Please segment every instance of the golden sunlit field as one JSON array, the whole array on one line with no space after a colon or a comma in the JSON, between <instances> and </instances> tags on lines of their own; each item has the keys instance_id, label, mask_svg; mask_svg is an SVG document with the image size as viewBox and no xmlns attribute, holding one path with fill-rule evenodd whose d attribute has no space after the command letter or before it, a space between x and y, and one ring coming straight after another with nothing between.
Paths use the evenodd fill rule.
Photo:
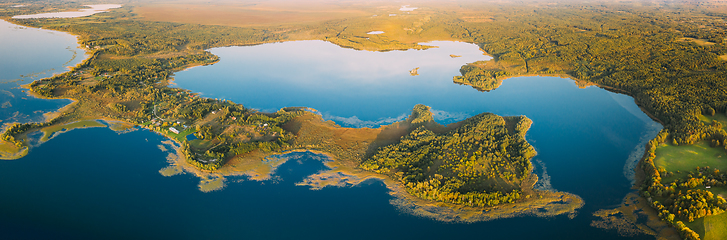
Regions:
<instances>
[{"instance_id":1,"label":"golden sunlit field","mask_svg":"<svg viewBox=\"0 0 727 240\"><path fill-rule=\"evenodd\" d=\"M311 23L329 20L370 15L371 12L348 6L343 4L339 5L331 2L268 1L252 2L221 1L211 4L207 2L188 2L184 3L170 2L165 2L142 4L134 9L134 13L144 20L211 25L241 26L264 26L288 24Z\"/></svg>"}]
</instances>

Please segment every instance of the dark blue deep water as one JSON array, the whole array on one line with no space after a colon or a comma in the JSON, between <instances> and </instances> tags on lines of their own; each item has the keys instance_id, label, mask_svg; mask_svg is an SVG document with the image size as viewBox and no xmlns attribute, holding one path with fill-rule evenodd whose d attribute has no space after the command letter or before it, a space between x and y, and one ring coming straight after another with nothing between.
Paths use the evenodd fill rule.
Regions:
<instances>
[{"instance_id":1,"label":"dark blue deep water","mask_svg":"<svg viewBox=\"0 0 727 240\"><path fill-rule=\"evenodd\" d=\"M387 123L407 114L416 103L432 106L440 123L451 123L482 112L491 112L502 115L525 115L535 122L526 137L538 151L533 163L541 176L545 165L553 188L580 195L586 203L574 220L562 215L550 218L522 217L469 224L444 223L399 212L388 200L392 199L382 182L371 180L354 187L314 190L294 184L307 176L328 169L311 153L291 153L302 155L301 161L288 161L276 170L277 181L229 181L223 190L205 193L197 189L198 179L189 173L165 178L158 171L167 165L166 154L156 146L166 139L143 129L122 134L104 128L81 129L64 133L36 147L23 159L0 162L0 239L329 239L604 239L621 239L615 231L591 227L592 213L600 209L617 207L632 185L624 168L632 154L661 128L642 113L630 97L593 87L578 89L572 80L552 77L524 77L507 79L498 90L483 92L450 82L463 63L487 59L473 44L441 42L440 48L423 51L365 52L343 49L324 42L309 41L212 50L222 61L211 66L193 68L177 74L176 82L181 87L201 92L208 97L223 98L264 110L272 110L287 106L309 106L317 109L327 118L346 126L374 126ZM11 108L31 112L44 109L44 104ZM419 76L409 76L409 70L419 66ZM623 239L649 239L654 237L640 235ZM460 58L450 58L449 54L464 55ZM62 65L69 57L53 64ZM51 33L45 38L56 39Z\"/></svg>"}]
</instances>

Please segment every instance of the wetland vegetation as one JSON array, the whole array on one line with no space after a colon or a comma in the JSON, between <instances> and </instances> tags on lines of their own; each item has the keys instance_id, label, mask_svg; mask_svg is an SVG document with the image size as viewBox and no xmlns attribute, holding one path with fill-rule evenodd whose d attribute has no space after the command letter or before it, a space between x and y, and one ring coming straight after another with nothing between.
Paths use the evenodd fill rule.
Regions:
<instances>
[{"instance_id":1,"label":"wetland vegetation","mask_svg":"<svg viewBox=\"0 0 727 240\"><path fill-rule=\"evenodd\" d=\"M423 106L417 106L410 119L377 129L342 129L301 108L286 108L274 113L259 112L229 101L203 98L186 90L170 87L169 82L173 73L188 67L215 63L220 59L204 50L213 47L257 44L300 39L320 39L350 48L381 51L428 48L416 43L428 40L458 40L476 43L496 60L465 65L454 81L485 91L495 90L505 78L524 75L566 75L587 83L632 96L644 111L663 124L665 129L649 143L640 167L645 181L639 185L641 193L664 221L672 225L687 239L724 239L724 231L709 230L725 225L724 176L725 166L721 160L727 140L724 115L727 110L726 70L727 8L717 3L700 5L663 3L643 4L610 3L598 4L568 2L552 5L535 2L529 5L511 5L507 3L424 3L408 14L387 15L400 7L339 6L338 13L359 9L353 17L305 17L305 22L258 21L254 24L241 26L227 21L210 20L198 26L193 18L181 19L147 10L157 5L127 3L124 7L92 16L68 19L9 19L16 15L79 9L82 3L21 2L0 4L0 17L17 24L69 32L79 36L79 42L90 51L91 57L68 72L28 85L32 92L46 98L69 98L77 101L47 122L9 125L2 135L3 158L17 158L28 152L27 133L93 119L115 119L146 127L182 143L181 152L188 163L204 171L221 171L241 163L246 156L257 161L268 155L294 149L308 149L329 153L344 165L378 173L400 182L410 194L426 199L479 207L490 206L536 196L525 192L532 188L530 158L535 153L521 135L526 129L527 118L480 115L451 126L438 126L429 120ZM186 135L193 132L199 140L186 141ZM495 133L495 139L482 137L486 133ZM366 34L374 30L384 33ZM432 156L441 152L441 159Z\"/></svg>"}]
</instances>

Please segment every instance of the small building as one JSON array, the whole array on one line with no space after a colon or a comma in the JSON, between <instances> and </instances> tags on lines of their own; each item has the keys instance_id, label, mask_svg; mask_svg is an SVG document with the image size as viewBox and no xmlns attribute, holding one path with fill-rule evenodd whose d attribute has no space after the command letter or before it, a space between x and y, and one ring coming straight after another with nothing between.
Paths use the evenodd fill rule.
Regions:
<instances>
[{"instance_id":1,"label":"small building","mask_svg":"<svg viewBox=\"0 0 727 240\"><path fill-rule=\"evenodd\" d=\"M170 126L169 130L174 133L177 134L181 133L178 131L180 130L175 129L177 128L171 127Z\"/></svg>"}]
</instances>

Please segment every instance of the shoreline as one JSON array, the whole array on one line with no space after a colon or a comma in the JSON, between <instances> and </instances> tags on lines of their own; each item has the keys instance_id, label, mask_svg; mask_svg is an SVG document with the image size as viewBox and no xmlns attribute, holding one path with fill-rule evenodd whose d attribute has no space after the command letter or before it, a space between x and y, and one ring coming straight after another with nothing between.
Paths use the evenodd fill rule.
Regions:
<instances>
[{"instance_id":1,"label":"shoreline","mask_svg":"<svg viewBox=\"0 0 727 240\"><path fill-rule=\"evenodd\" d=\"M295 184L299 186L308 186L312 190L318 190L328 187L353 187L370 180L380 180L389 191L388 194L394 198L389 202L401 211L412 215L449 223L470 223L525 216L550 217L565 214L572 218L584 204L583 199L576 195L568 192L532 189L528 190L539 196L524 198L512 203L505 203L487 207L473 207L418 198L408 193L403 185L390 177L376 173L345 166L334 160L324 163L330 170L308 176L301 182ZM537 178L537 174L531 173L533 177ZM306 150L314 153L318 152Z\"/></svg>"},{"instance_id":2,"label":"shoreline","mask_svg":"<svg viewBox=\"0 0 727 240\"><path fill-rule=\"evenodd\" d=\"M522 77L533 77L537 76L544 77L556 77L569 79L575 81L576 83L581 82L587 83L586 87L591 86L595 86L608 91L615 93L623 94L628 96L632 98L641 111L648 116L653 120L664 126L664 123L652 113L646 110L638 101L631 92L621 89L614 87L607 86L596 83L589 81L578 79L566 73L546 74L536 74L520 74L498 78L496 79L500 81L504 81L511 78Z\"/></svg>"},{"instance_id":3,"label":"shoreline","mask_svg":"<svg viewBox=\"0 0 727 240\"><path fill-rule=\"evenodd\" d=\"M263 154L267 156L278 155L285 155L283 154L299 151L308 151L316 153L321 151L305 149L295 149L293 150L287 151L280 153ZM80 63L78 64L72 69L69 71L74 71L77 67L88 63L88 61L92 60L95 54L85 54L90 56L85 59ZM217 171L206 171L199 169L197 169L190 165L191 166L183 167L184 171L188 173L187 168L189 167L193 168L200 172L209 174L216 173L220 173ZM396 183L393 182L394 180L388 178L376 177L377 178L382 179L382 181L386 182L386 180L390 181L395 184L387 184L387 188L391 189L396 187ZM171 141L180 144L176 139L171 137L167 135L162 132L155 131L150 129L151 131L166 137ZM193 65L181 67L180 70L175 69L174 72L184 71L184 70L192 68L204 64L193 64ZM553 75L549 75L535 74L529 75L522 75L508 76L502 80L513 77L536 76L555 76ZM493 209L504 208L513 204L503 204L498 206L490 207ZM572 77L566 74L557 74L556 76L563 77L567 77L576 81ZM173 78L165 80L168 81L163 85L168 86L170 83L173 84ZM118 119L108 118L117 121L128 122L122 119ZM247 175L244 171L233 175ZM424 201L428 201L432 204L435 203L440 203L428 200L418 199ZM75 102L78 100L67 98L57 98L60 99L69 99ZM332 42L330 42L340 47L346 47ZM336 160L329 154L325 154L330 158ZM73 103L66 106L69 108L73 105ZM221 176L230 176L232 175L227 175L221 174ZM179 159L183 162L187 162L183 159ZM75 35L77 39L81 36ZM480 47L480 50L485 54L487 52L482 51ZM364 181L371 178L370 177L363 180ZM527 200L522 203L526 203L529 201ZM209 52L208 48L207 50L202 51ZM184 157L183 155L179 155L179 157ZM454 206L461 207L463 206L455 205ZM196 176L200 176L194 172ZM582 198L581 202L580 206L582 206ZM42 79L35 81L40 81L44 79ZM232 157L237 158L238 156ZM555 193L560 193L558 192L552 192ZM219 61L218 59L215 63ZM413 197L412 195L408 197ZM576 197L578 196L572 195ZM532 199L533 201L536 199ZM576 207L576 209L580 207ZM216 175L218 174L213 174Z\"/></svg>"},{"instance_id":4,"label":"shoreline","mask_svg":"<svg viewBox=\"0 0 727 240\"><path fill-rule=\"evenodd\" d=\"M632 98L641 111L651 119L659 124L664 128L664 123L652 113L646 110L633 95L631 92L614 87L606 86L589 81L586 81L575 78L569 74L563 73L558 74L519 74L497 79L497 80L502 81L511 78L519 77L540 76L566 78L574 81L577 85L579 81L587 83L586 87L591 86L595 86L608 91L626 95ZM639 158L633 170L634 172L634 183L631 188L638 191L634 193L641 199L645 199L638 190L644 184L646 175L642 166L648 157L648 151L644 151L643 156ZM664 235L679 235L675 233L670 224L668 227L663 227L657 230L657 235L661 236ZM651 218L659 218L656 211L651 205L647 204L647 208L644 212L645 215ZM646 149L649 145L648 141L643 147ZM469 85L471 87L477 89L476 87ZM663 223L661 220L658 221Z\"/></svg>"}]
</instances>

